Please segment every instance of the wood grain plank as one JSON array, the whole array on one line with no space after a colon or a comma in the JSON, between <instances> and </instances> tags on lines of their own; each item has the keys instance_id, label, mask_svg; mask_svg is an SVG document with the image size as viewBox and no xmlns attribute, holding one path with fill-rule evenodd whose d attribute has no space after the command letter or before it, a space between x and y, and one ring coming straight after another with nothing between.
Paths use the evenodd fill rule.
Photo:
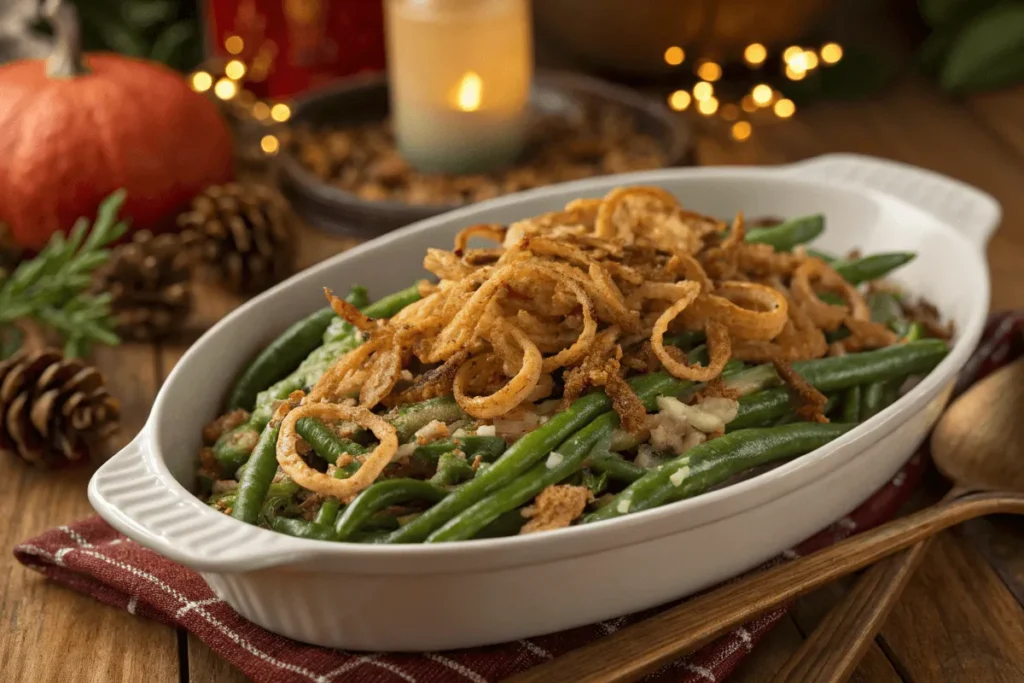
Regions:
<instances>
[{"instance_id":1,"label":"wood grain plank","mask_svg":"<svg viewBox=\"0 0 1024 683\"><path fill-rule=\"evenodd\" d=\"M0 545L7 550L0 557L0 670L0 681L133 681L176 682L179 676L175 630L156 622L146 620L98 603L89 597L66 589L17 564L9 550L16 544L57 525L69 523L94 513L86 497L86 485L94 467L88 466L57 472L40 472L9 459L0 459L0 516L7 521L0 529ZM157 384L154 350L149 346L127 345L117 348L97 349L94 359L123 405L122 430L109 446L108 454L127 443L144 424Z\"/></svg>"},{"instance_id":2,"label":"wood grain plank","mask_svg":"<svg viewBox=\"0 0 1024 683\"><path fill-rule=\"evenodd\" d=\"M189 683L246 683L252 680L239 670L218 655L204 643L192 634L188 634L187 658L188 663Z\"/></svg>"},{"instance_id":3,"label":"wood grain plank","mask_svg":"<svg viewBox=\"0 0 1024 683\"><path fill-rule=\"evenodd\" d=\"M883 628L880 636L887 649L898 654L904 673L915 683L973 683L979 681L990 683L1018 683L1024 675L1024 610L959 528L937 537L917 574Z\"/></svg>"},{"instance_id":4,"label":"wood grain plank","mask_svg":"<svg viewBox=\"0 0 1024 683\"><path fill-rule=\"evenodd\" d=\"M816 628L818 624L839 600L851 583L850 579L828 585L801 599L795 604L791 614L801 633L806 637ZM856 683L900 683L900 678L893 665L877 643L872 642L850 680Z\"/></svg>"},{"instance_id":5,"label":"wood grain plank","mask_svg":"<svg viewBox=\"0 0 1024 683\"><path fill-rule=\"evenodd\" d=\"M1018 518L1008 517L995 517L970 521L964 525L964 535L971 540L988 563L993 567L1004 583L1020 604L1024 605L1024 528Z\"/></svg>"}]
</instances>

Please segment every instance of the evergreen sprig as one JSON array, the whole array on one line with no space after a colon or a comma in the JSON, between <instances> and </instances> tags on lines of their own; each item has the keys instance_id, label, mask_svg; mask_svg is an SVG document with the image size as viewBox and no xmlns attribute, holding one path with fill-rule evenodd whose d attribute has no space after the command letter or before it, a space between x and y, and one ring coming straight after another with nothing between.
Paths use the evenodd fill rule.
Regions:
<instances>
[{"instance_id":1,"label":"evergreen sprig","mask_svg":"<svg viewBox=\"0 0 1024 683\"><path fill-rule=\"evenodd\" d=\"M0 357L6 357L20 346L21 336L16 324L22 320L33 320L55 331L63 340L67 357L85 355L93 343L115 345L119 343L110 309L110 296L106 294L91 294L90 289L93 272L110 258L109 245L126 233L128 224L117 219L125 198L125 190L118 190L105 199L100 205L95 223L91 227L87 218L80 218L66 237L63 233L55 233L35 258L23 262L10 274L0 273Z\"/></svg>"}]
</instances>

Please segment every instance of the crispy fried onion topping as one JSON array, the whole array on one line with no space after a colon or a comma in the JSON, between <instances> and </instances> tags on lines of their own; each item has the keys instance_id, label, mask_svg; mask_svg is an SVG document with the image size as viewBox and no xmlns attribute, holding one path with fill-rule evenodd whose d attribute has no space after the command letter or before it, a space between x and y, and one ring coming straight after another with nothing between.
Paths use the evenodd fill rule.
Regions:
<instances>
[{"instance_id":1,"label":"crispy fried onion topping","mask_svg":"<svg viewBox=\"0 0 1024 683\"><path fill-rule=\"evenodd\" d=\"M310 402L305 403L290 410L283 419L276 449L277 460L282 470L301 486L325 496L333 496L347 502L374 482L398 450L398 440L395 428L381 417L362 407ZM366 455L360 468L349 478L338 479L314 469L307 464L299 453L299 445L302 440L296 431L296 422L303 417L311 417L330 422L344 421L353 423L370 430L380 443L373 451Z\"/></svg>"},{"instance_id":2,"label":"crispy fried onion topping","mask_svg":"<svg viewBox=\"0 0 1024 683\"><path fill-rule=\"evenodd\" d=\"M612 191L602 198L578 199L561 210L503 225L470 225L457 235L453 250L428 249L423 265L438 281L419 285L422 298L387 320L372 320L328 291L331 308L360 331L366 341L333 362L311 389L308 399L288 415L289 424L308 411L331 411L323 404L359 403L343 410L359 417L373 431L370 411L452 394L467 418L494 422L530 410L536 401L559 396L564 404L597 387L609 395L625 429L637 433L643 431L647 411L626 380L632 374L663 369L677 378L706 383L704 392L724 392L716 382L730 358L754 362L774 362L803 399L809 419L820 419L822 398L787 371L790 362L896 343L895 334L870 319L870 309L860 291L825 262L800 249L778 254L770 245L748 243L742 214L730 224L684 209L672 194L658 187L626 187ZM672 342L699 338L706 344L707 363L699 363ZM330 486L351 487L375 474L365 464L358 479L332 480ZM307 468L289 459L290 467L322 484ZM487 248L469 248L471 237L495 242ZM832 335L831 349L825 334L843 328L843 335Z\"/></svg>"}]
</instances>

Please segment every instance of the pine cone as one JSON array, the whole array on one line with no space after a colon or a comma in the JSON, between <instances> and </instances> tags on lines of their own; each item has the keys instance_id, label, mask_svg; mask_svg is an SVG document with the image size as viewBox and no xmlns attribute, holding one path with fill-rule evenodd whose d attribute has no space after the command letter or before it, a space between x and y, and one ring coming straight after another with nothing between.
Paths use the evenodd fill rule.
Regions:
<instances>
[{"instance_id":1,"label":"pine cone","mask_svg":"<svg viewBox=\"0 0 1024 683\"><path fill-rule=\"evenodd\" d=\"M109 261L95 274L94 291L110 293L111 297L111 309L116 319L117 332L124 339L140 341L152 341L164 338L180 327L193 305L190 283L192 255L188 237L177 234L162 234L155 237L147 231L135 233L132 242L116 247Z\"/></svg>"},{"instance_id":2,"label":"pine cone","mask_svg":"<svg viewBox=\"0 0 1024 683\"><path fill-rule=\"evenodd\" d=\"M231 290L238 293L256 293L290 275L294 267L294 229L289 205L277 191L266 185L230 183L222 186L211 186L193 200L191 210L179 216L178 223L183 230L194 234L200 262L206 271Z\"/></svg>"},{"instance_id":3,"label":"pine cone","mask_svg":"<svg viewBox=\"0 0 1024 683\"><path fill-rule=\"evenodd\" d=\"M40 467L87 458L91 444L111 434L116 428L120 415L118 402L106 391L104 379L99 371L79 359L67 359L57 350L48 349L34 352L21 351L0 363L0 452L8 452Z\"/></svg>"}]
</instances>

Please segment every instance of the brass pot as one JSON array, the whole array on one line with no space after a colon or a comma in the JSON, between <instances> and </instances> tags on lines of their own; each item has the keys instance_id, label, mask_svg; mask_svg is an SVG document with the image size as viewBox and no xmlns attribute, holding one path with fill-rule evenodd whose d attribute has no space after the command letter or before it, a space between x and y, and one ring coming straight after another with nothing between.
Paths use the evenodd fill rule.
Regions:
<instances>
[{"instance_id":1,"label":"brass pot","mask_svg":"<svg viewBox=\"0 0 1024 683\"><path fill-rule=\"evenodd\" d=\"M539 40L543 41L548 49L576 58L597 69L637 75L663 75L675 68L665 63L665 49L676 44L686 50L686 64L704 58L725 61L739 59L745 46L756 41L775 49L796 42L813 26L829 3L822 0L533 0L534 20Z\"/></svg>"}]
</instances>

